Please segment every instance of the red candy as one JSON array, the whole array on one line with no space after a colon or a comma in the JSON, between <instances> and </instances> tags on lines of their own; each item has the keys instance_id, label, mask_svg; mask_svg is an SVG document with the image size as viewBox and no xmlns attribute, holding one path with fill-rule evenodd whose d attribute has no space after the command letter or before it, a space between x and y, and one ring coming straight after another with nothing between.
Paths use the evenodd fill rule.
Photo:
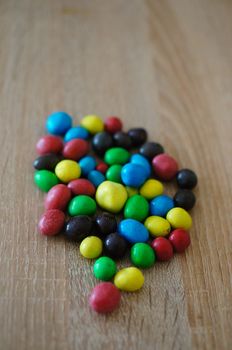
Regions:
<instances>
[{"instance_id":1,"label":"red candy","mask_svg":"<svg viewBox=\"0 0 232 350\"><path fill-rule=\"evenodd\" d=\"M97 165L96 170L98 171L104 174L105 174L108 168L108 165L106 163L102 162L101 162Z\"/></svg>"},{"instance_id":2,"label":"red candy","mask_svg":"<svg viewBox=\"0 0 232 350\"><path fill-rule=\"evenodd\" d=\"M175 176L178 170L178 165L175 159L170 156L167 154L163 153L158 155L153 158L152 163L155 174L162 180L167 181L172 180Z\"/></svg>"},{"instance_id":3,"label":"red candy","mask_svg":"<svg viewBox=\"0 0 232 350\"><path fill-rule=\"evenodd\" d=\"M105 122L105 130L108 132L113 134L117 132L122 130L122 126L123 126L121 121L118 117L112 116L110 117L108 117Z\"/></svg>"},{"instance_id":4,"label":"red candy","mask_svg":"<svg viewBox=\"0 0 232 350\"><path fill-rule=\"evenodd\" d=\"M50 153L59 153L61 152L63 147L63 143L61 139L57 136L50 135L46 135L46 136L41 137L37 143L36 146L37 153L40 155L44 155Z\"/></svg>"},{"instance_id":5,"label":"red candy","mask_svg":"<svg viewBox=\"0 0 232 350\"><path fill-rule=\"evenodd\" d=\"M74 195L83 195L94 196L96 190L94 186L89 180L80 178L81 179L72 180L74 181L69 182L68 187L71 190Z\"/></svg>"},{"instance_id":6,"label":"red candy","mask_svg":"<svg viewBox=\"0 0 232 350\"><path fill-rule=\"evenodd\" d=\"M186 230L182 229L175 229L171 234L169 237L169 239L174 248L175 252L179 253L183 253L187 248L190 244L191 242L189 234Z\"/></svg>"},{"instance_id":7,"label":"red candy","mask_svg":"<svg viewBox=\"0 0 232 350\"><path fill-rule=\"evenodd\" d=\"M64 210L66 207L71 198L71 190L65 185L63 184L59 184L52 187L47 194L47 195L45 198L45 209L57 209Z\"/></svg>"},{"instance_id":8,"label":"red candy","mask_svg":"<svg viewBox=\"0 0 232 350\"><path fill-rule=\"evenodd\" d=\"M121 295L119 290L110 282L103 282L94 287L94 288L89 299L89 303L91 308L95 311L101 313L105 313L110 312L114 310L119 306Z\"/></svg>"},{"instance_id":9,"label":"red candy","mask_svg":"<svg viewBox=\"0 0 232 350\"><path fill-rule=\"evenodd\" d=\"M73 139L65 144L63 150L63 156L68 159L76 160L76 161L78 160L87 154L89 150L89 146L88 142L82 139Z\"/></svg>"},{"instance_id":10,"label":"red candy","mask_svg":"<svg viewBox=\"0 0 232 350\"><path fill-rule=\"evenodd\" d=\"M56 209L52 209L45 211L41 218L38 225L40 233L44 235L51 236L58 234L62 229L64 225L65 221L65 215L62 210Z\"/></svg>"},{"instance_id":11,"label":"red candy","mask_svg":"<svg viewBox=\"0 0 232 350\"><path fill-rule=\"evenodd\" d=\"M166 261L170 260L173 256L173 249L172 245L169 240L163 237L158 237L152 241L151 245L154 250L158 261Z\"/></svg>"}]
</instances>

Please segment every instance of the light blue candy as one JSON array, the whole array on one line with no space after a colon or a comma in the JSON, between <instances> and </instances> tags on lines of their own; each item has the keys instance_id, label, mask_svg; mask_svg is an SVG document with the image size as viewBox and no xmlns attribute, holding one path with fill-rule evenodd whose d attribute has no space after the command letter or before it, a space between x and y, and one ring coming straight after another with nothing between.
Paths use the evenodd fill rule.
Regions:
<instances>
[{"instance_id":1,"label":"light blue candy","mask_svg":"<svg viewBox=\"0 0 232 350\"><path fill-rule=\"evenodd\" d=\"M155 197L150 203L150 214L152 215L165 217L168 211L175 207L174 202L172 198L166 195L162 195Z\"/></svg>"},{"instance_id":2,"label":"light blue candy","mask_svg":"<svg viewBox=\"0 0 232 350\"><path fill-rule=\"evenodd\" d=\"M49 133L55 135L64 135L72 126L72 118L66 113L61 111L59 112L55 112L48 116L46 123L46 128L48 132Z\"/></svg>"},{"instance_id":3,"label":"light blue candy","mask_svg":"<svg viewBox=\"0 0 232 350\"><path fill-rule=\"evenodd\" d=\"M149 177L151 174L151 166L148 160L143 156L139 154L133 154L131 157L130 162L134 164L138 164L142 166L146 169L147 173L147 177Z\"/></svg>"},{"instance_id":4,"label":"light blue candy","mask_svg":"<svg viewBox=\"0 0 232 350\"><path fill-rule=\"evenodd\" d=\"M136 220L132 219L125 219L120 222L118 226L118 233L128 241L131 243L147 242L145 241L147 241L149 237L149 233L145 226L143 224Z\"/></svg>"},{"instance_id":5,"label":"light blue candy","mask_svg":"<svg viewBox=\"0 0 232 350\"><path fill-rule=\"evenodd\" d=\"M105 176L100 172L96 170L93 170L89 172L88 176L88 180L91 181L94 186L97 187L103 182L105 181Z\"/></svg>"},{"instance_id":6,"label":"light blue candy","mask_svg":"<svg viewBox=\"0 0 232 350\"><path fill-rule=\"evenodd\" d=\"M83 157L79 162L79 164L81 168L81 173L83 176L87 176L91 171L95 169L96 165L96 161L94 157L90 156L85 156L87 157Z\"/></svg>"},{"instance_id":7,"label":"light blue candy","mask_svg":"<svg viewBox=\"0 0 232 350\"><path fill-rule=\"evenodd\" d=\"M77 126L72 128L67 131L64 137L64 141L67 142L73 139L79 138L82 139L88 139L89 135L89 132L85 128L81 126Z\"/></svg>"},{"instance_id":8,"label":"light blue candy","mask_svg":"<svg viewBox=\"0 0 232 350\"><path fill-rule=\"evenodd\" d=\"M138 164L130 163L128 163L122 167L121 173L121 177L122 181L126 186L133 187L139 187L146 181L148 177L147 170L142 166Z\"/></svg>"}]
</instances>

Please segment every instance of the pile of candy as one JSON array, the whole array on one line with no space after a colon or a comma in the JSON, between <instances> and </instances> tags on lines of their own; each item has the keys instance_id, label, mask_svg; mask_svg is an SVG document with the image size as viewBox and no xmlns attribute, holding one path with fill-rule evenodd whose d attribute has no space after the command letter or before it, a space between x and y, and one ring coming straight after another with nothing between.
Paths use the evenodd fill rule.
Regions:
<instances>
[{"instance_id":1,"label":"pile of candy","mask_svg":"<svg viewBox=\"0 0 232 350\"><path fill-rule=\"evenodd\" d=\"M150 268L157 261L169 261L173 256L174 252L183 253L190 243L189 230L193 222L188 212L195 205L195 196L191 190L197 185L197 176L192 170L186 169L179 170L176 160L166 153L159 143L147 142L147 132L142 128L134 128L126 132L122 132L122 121L117 117L108 117L104 123L98 116L92 115L85 116L80 122L79 126L72 127L72 118L64 112L55 112L49 116L46 122L47 135L40 138L35 147L39 156L34 162L35 173L34 178L35 183L43 192L48 192L45 199L45 211L39 222L39 230L42 235L52 236L62 233L68 239L80 243L80 252L83 257L96 260L93 267L93 273L96 279L103 281L93 289L89 301L91 308L98 312L111 312L118 306L120 301L120 291L134 292L144 285L144 276L140 269ZM169 181L175 179L179 189L173 198L164 194L162 181ZM122 258L129 250L133 267L127 267L117 271L115 260Z\"/></svg>"}]
</instances>

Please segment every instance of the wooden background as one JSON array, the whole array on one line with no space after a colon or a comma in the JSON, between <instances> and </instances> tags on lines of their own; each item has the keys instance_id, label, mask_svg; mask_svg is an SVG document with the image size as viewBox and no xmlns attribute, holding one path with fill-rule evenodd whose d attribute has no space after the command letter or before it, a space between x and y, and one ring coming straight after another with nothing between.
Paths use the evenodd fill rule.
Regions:
<instances>
[{"instance_id":1,"label":"wooden background","mask_svg":"<svg viewBox=\"0 0 232 350\"><path fill-rule=\"evenodd\" d=\"M83 1L69 0L0 0L0 107L1 157L0 176L1 186L0 209L0 350L119 349L232 349L232 294L231 261L232 255L231 220L232 124L232 2L228 0L109 0ZM77 247L58 238L49 240L38 235L36 226L43 209L43 195L33 185L32 161L35 156L35 142L44 132L43 126L47 114L55 110L64 110L73 115L76 124L84 114L95 113L104 117L111 114L118 114L124 120L125 128L141 125L149 129L150 138L164 144L167 151L176 157L182 166L193 168L199 175L199 185L196 191L198 201L193 213L192 245L185 256L177 256L168 264L158 264L145 274L146 282L142 291L136 294L123 295L122 307L109 316L100 316L91 312L87 304L87 297L95 283L89 263L80 258Z\"/></svg>"}]
</instances>

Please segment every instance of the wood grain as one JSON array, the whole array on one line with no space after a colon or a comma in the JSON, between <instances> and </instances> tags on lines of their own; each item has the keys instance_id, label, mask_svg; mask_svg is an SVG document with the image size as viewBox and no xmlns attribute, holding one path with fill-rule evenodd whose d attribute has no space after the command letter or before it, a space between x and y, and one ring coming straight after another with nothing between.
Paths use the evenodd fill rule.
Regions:
<instances>
[{"instance_id":1,"label":"wood grain","mask_svg":"<svg viewBox=\"0 0 232 350\"><path fill-rule=\"evenodd\" d=\"M232 279L231 275L232 239L230 230L232 185L230 179L232 168L231 153L232 111L232 20L232 3L228 0L136 0L130 1L114 0L78 1L0 0L0 108L1 156L0 179L1 183L0 262L0 350L116 349L232 349ZM103 116L118 114L124 119L125 127L141 125L149 130L150 138L164 144L167 151L176 157L182 166L195 169L199 176L199 185L196 191L198 201L193 213L194 226L191 232L192 244L186 255L178 256L169 264L157 264L154 269L145 272L146 284L141 293L124 295L121 308L109 316L98 316L89 310L86 299L95 283L91 270L91 264L81 259L76 246L59 239L45 239L38 235L36 226L43 209L43 195L33 186L33 172L31 164L35 155L34 146L36 141L44 132L43 125L46 117L50 112L61 109L73 114L76 124L85 113L96 113Z\"/></svg>"}]
</instances>

